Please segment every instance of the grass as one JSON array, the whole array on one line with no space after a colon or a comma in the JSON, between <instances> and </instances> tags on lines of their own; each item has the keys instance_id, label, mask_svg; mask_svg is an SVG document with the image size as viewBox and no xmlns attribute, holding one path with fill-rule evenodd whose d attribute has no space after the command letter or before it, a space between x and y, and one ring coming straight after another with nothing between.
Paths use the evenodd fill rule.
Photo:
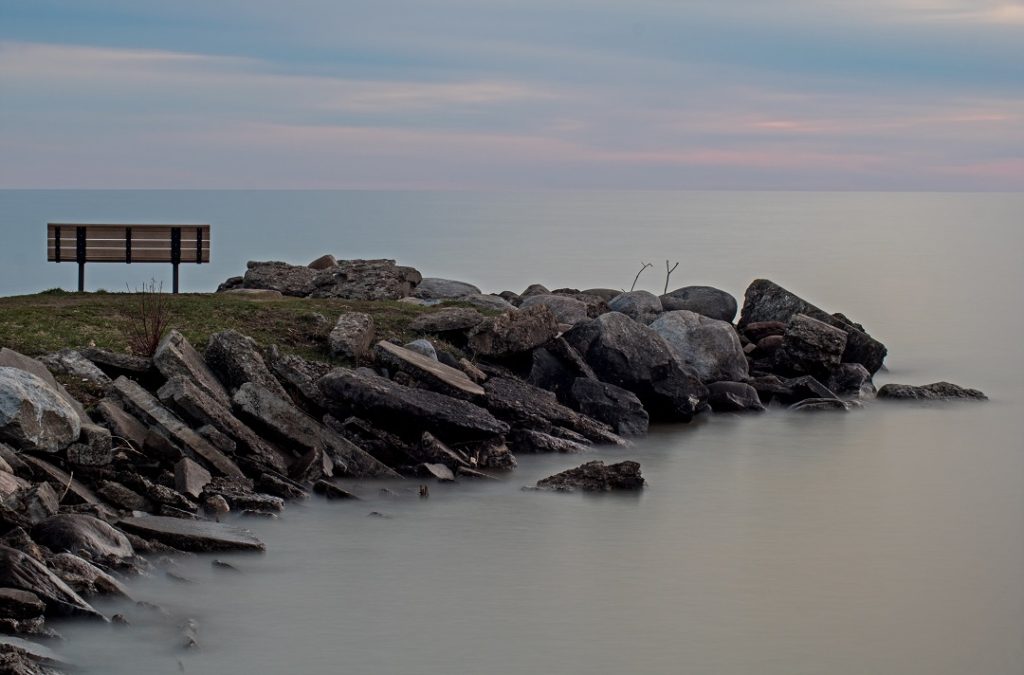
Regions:
<instances>
[{"instance_id":1,"label":"grass","mask_svg":"<svg viewBox=\"0 0 1024 675\"><path fill-rule=\"evenodd\" d=\"M166 295L171 315L170 326L179 330L193 345L202 350L211 334L228 329L234 329L253 338L261 345L277 344L282 351L313 359L330 360L327 351L327 336L339 314L350 311L365 312L374 318L378 339L392 339L406 342L416 337L407 330L409 322L421 314L437 311L438 307L423 307L401 302L290 298L259 300L227 295L203 294ZM121 352L129 351L124 329L125 313L138 305L138 295L131 293L67 293L55 289L34 295L0 298L0 345L33 357L69 347L95 346Z\"/></svg>"}]
</instances>

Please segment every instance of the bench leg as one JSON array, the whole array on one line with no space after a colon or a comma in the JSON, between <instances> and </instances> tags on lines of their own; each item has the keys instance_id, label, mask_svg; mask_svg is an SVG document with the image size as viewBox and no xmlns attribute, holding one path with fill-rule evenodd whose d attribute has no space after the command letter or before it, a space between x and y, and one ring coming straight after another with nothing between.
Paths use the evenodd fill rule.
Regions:
<instances>
[{"instance_id":1,"label":"bench leg","mask_svg":"<svg viewBox=\"0 0 1024 675\"><path fill-rule=\"evenodd\" d=\"M84 292L85 276L85 262L78 262L78 292L80 293Z\"/></svg>"},{"instance_id":2,"label":"bench leg","mask_svg":"<svg viewBox=\"0 0 1024 675\"><path fill-rule=\"evenodd\" d=\"M173 290L173 294L179 294L179 266L177 263L173 263L173 281L172 286Z\"/></svg>"}]
</instances>

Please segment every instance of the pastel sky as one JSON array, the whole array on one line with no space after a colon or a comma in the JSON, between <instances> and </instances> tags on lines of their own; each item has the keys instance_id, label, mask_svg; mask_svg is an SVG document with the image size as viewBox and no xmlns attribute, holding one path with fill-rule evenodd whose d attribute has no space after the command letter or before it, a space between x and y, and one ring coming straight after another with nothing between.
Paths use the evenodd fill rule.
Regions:
<instances>
[{"instance_id":1,"label":"pastel sky","mask_svg":"<svg viewBox=\"0 0 1024 675\"><path fill-rule=\"evenodd\" d=\"M231 0L0 0L0 188L525 188L1024 190L1024 2L997 0Z\"/></svg>"}]
</instances>

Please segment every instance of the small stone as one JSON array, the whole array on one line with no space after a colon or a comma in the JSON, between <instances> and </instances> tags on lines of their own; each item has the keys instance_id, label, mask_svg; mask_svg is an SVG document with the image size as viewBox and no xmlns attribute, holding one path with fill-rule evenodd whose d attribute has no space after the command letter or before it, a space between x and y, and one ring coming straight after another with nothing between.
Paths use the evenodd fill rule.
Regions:
<instances>
[{"instance_id":1,"label":"small stone","mask_svg":"<svg viewBox=\"0 0 1024 675\"><path fill-rule=\"evenodd\" d=\"M375 335L375 327L372 317L366 313L351 312L340 315L328 338L331 356L356 360L365 358L368 354Z\"/></svg>"},{"instance_id":2,"label":"small stone","mask_svg":"<svg viewBox=\"0 0 1024 675\"><path fill-rule=\"evenodd\" d=\"M180 492L198 499L205 488L212 480L210 472L189 458L185 457L178 461L174 466L175 482L175 488Z\"/></svg>"}]
</instances>

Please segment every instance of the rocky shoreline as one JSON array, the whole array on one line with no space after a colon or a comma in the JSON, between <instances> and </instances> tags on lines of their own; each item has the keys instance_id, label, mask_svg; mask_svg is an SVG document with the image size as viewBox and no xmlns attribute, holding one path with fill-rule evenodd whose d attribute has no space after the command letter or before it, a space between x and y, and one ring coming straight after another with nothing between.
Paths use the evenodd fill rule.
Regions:
<instances>
[{"instance_id":1,"label":"rocky shoreline","mask_svg":"<svg viewBox=\"0 0 1024 675\"><path fill-rule=\"evenodd\" d=\"M518 454L582 453L595 444L616 445L628 456L632 438L643 436L651 423L684 423L704 414L756 413L775 406L798 412L852 410L873 397L912 400L985 399L983 393L943 382L922 386L889 384L876 391L872 378L882 367L888 349L851 318L828 313L771 281L757 279L747 289L741 307L729 293L707 286L682 287L660 297L645 291L547 289L539 285L489 296L467 282L432 278L388 260L338 261L327 255L306 266L256 261L217 292L261 300L283 296L402 302L431 307L409 325L420 338L403 345L379 339L371 315L350 311L334 318L323 360L310 360L229 330L212 335L206 345L193 345L178 331L167 332L152 357L74 346L35 360L3 346L0 358L0 632L32 640L56 638L46 619L71 616L115 623L88 602L96 595L128 595L118 577L153 573L162 557L184 552L261 551L265 546L246 529L217 521L227 514L270 516L313 493L332 499L356 498L337 479L405 479L421 495L429 494L429 481L492 480L516 468ZM588 463L539 481L537 489L599 491L643 488L639 463ZM52 673L59 666L41 651L0 639L0 672ZM87 408L60 383L71 378L103 394ZM184 643L196 645L194 625Z\"/></svg>"}]
</instances>

